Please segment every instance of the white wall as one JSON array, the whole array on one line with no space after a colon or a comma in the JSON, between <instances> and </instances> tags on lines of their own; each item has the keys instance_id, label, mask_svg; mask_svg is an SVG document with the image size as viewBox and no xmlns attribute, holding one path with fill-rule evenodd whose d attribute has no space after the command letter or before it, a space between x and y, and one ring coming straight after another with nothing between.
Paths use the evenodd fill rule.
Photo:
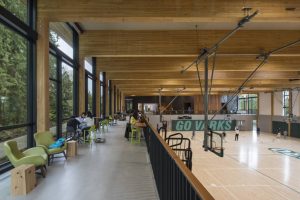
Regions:
<instances>
[{"instance_id":1,"label":"white wall","mask_svg":"<svg viewBox=\"0 0 300 200\"><path fill-rule=\"evenodd\" d=\"M232 120L241 120L244 122L242 127L240 127L242 131L248 131L252 130L253 126L252 122L256 119L256 115L250 115L252 114L246 115L236 114L232 114L230 115ZM160 116L158 115L146 115L149 119L150 124L155 128L157 127L157 125L158 123L160 128L163 125L159 122ZM171 129L171 126L172 120L177 120L178 118L178 116L184 116L182 115L163 115L163 120L166 121L167 121L168 127L168 131L172 130ZM204 119L204 115L188 115L192 117L192 120L202 120ZM223 115L219 114L221 115L216 115L215 120L223 120L225 119L225 115ZM213 116L209 114L208 119L209 119Z\"/></svg>"},{"instance_id":2,"label":"white wall","mask_svg":"<svg viewBox=\"0 0 300 200\"><path fill-rule=\"evenodd\" d=\"M277 116L283 116L283 97L282 92L274 92L274 115Z\"/></svg>"},{"instance_id":3,"label":"white wall","mask_svg":"<svg viewBox=\"0 0 300 200\"><path fill-rule=\"evenodd\" d=\"M271 93L265 93L261 92L260 94L259 92L259 115L271 115Z\"/></svg>"},{"instance_id":4,"label":"white wall","mask_svg":"<svg viewBox=\"0 0 300 200\"><path fill-rule=\"evenodd\" d=\"M297 91L293 91L292 94L293 111L293 114L297 116L300 116L300 90L299 92Z\"/></svg>"}]
</instances>

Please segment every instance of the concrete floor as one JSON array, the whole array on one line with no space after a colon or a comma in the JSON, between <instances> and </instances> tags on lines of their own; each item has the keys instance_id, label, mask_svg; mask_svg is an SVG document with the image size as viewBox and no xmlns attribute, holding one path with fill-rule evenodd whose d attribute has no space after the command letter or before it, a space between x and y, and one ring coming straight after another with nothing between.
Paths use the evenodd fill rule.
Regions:
<instances>
[{"instance_id":1,"label":"concrete floor","mask_svg":"<svg viewBox=\"0 0 300 200\"><path fill-rule=\"evenodd\" d=\"M26 196L12 197L10 193L10 179L9 172L0 176L0 200L52 200L106 200L154 200L159 199L156 188L152 170L148 157L146 147L144 141L139 145L132 145L123 137L125 128L125 122L118 122L117 126L110 127L109 131L106 135L106 143L89 145L80 145L77 157L68 159L67 161L61 158L54 160L54 163L48 168L47 177L44 179L38 175L38 184L36 188Z\"/></svg>"}]
</instances>

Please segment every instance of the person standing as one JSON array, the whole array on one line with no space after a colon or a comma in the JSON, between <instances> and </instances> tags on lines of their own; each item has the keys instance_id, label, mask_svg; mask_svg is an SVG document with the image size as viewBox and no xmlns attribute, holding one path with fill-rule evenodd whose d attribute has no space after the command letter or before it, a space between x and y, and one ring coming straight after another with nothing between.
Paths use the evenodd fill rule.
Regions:
<instances>
[{"instance_id":1,"label":"person standing","mask_svg":"<svg viewBox=\"0 0 300 200\"><path fill-rule=\"evenodd\" d=\"M222 134L223 138L223 140L226 144L227 141L226 140L226 132L224 130Z\"/></svg>"},{"instance_id":2,"label":"person standing","mask_svg":"<svg viewBox=\"0 0 300 200\"><path fill-rule=\"evenodd\" d=\"M235 141L238 141L239 135L239 129L236 125L235 130Z\"/></svg>"}]
</instances>

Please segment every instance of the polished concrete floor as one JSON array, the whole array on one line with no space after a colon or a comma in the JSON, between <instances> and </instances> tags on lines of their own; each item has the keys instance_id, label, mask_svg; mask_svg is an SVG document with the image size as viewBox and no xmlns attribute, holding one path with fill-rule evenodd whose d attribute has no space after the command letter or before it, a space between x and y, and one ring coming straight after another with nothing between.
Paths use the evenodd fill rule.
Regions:
<instances>
[{"instance_id":1,"label":"polished concrete floor","mask_svg":"<svg viewBox=\"0 0 300 200\"><path fill-rule=\"evenodd\" d=\"M79 149L78 156L67 160L61 159L54 160L54 162L48 169L47 176L45 179L38 176L38 184L36 188L26 196L12 197L10 193L10 178L9 173L0 176L0 200L13 200L11 199L24 200L154 200L159 199L157 193L151 165L150 165L145 144L131 144L123 137L125 128L124 122L118 122L117 126L110 127L109 131L106 135L106 143L89 145L80 145Z\"/></svg>"},{"instance_id":2,"label":"polished concrete floor","mask_svg":"<svg viewBox=\"0 0 300 200\"><path fill-rule=\"evenodd\" d=\"M234 133L228 131L224 145L225 149L225 156L222 158L217 156L210 151L206 152L202 149L203 133L198 131L192 141L193 159L193 173L208 190L217 200L270 200L300 200L300 161L299 159L271 151L267 148L285 148L296 152L300 152L300 140L295 138L276 138L273 134L267 133L262 133L257 137L256 132L246 132L241 131L239 141L234 141ZM191 132L184 133L187 137L191 138Z\"/></svg>"}]
</instances>

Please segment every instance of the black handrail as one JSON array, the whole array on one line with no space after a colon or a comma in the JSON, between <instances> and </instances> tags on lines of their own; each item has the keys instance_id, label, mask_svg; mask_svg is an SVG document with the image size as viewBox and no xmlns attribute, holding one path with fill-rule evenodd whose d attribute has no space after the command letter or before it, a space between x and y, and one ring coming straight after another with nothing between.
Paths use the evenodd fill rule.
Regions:
<instances>
[{"instance_id":1,"label":"black handrail","mask_svg":"<svg viewBox=\"0 0 300 200\"><path fill-rule=\"evenodd\" d=\"M206 189L184 164L178 157L172 149L167 145L163 139L152 127L148 122L146 122L148 126L144 130L145 138L150 159L155 179L158 193L161 200L210 200L214 199L211 195Z\"/></svg>"}]
</instances>

